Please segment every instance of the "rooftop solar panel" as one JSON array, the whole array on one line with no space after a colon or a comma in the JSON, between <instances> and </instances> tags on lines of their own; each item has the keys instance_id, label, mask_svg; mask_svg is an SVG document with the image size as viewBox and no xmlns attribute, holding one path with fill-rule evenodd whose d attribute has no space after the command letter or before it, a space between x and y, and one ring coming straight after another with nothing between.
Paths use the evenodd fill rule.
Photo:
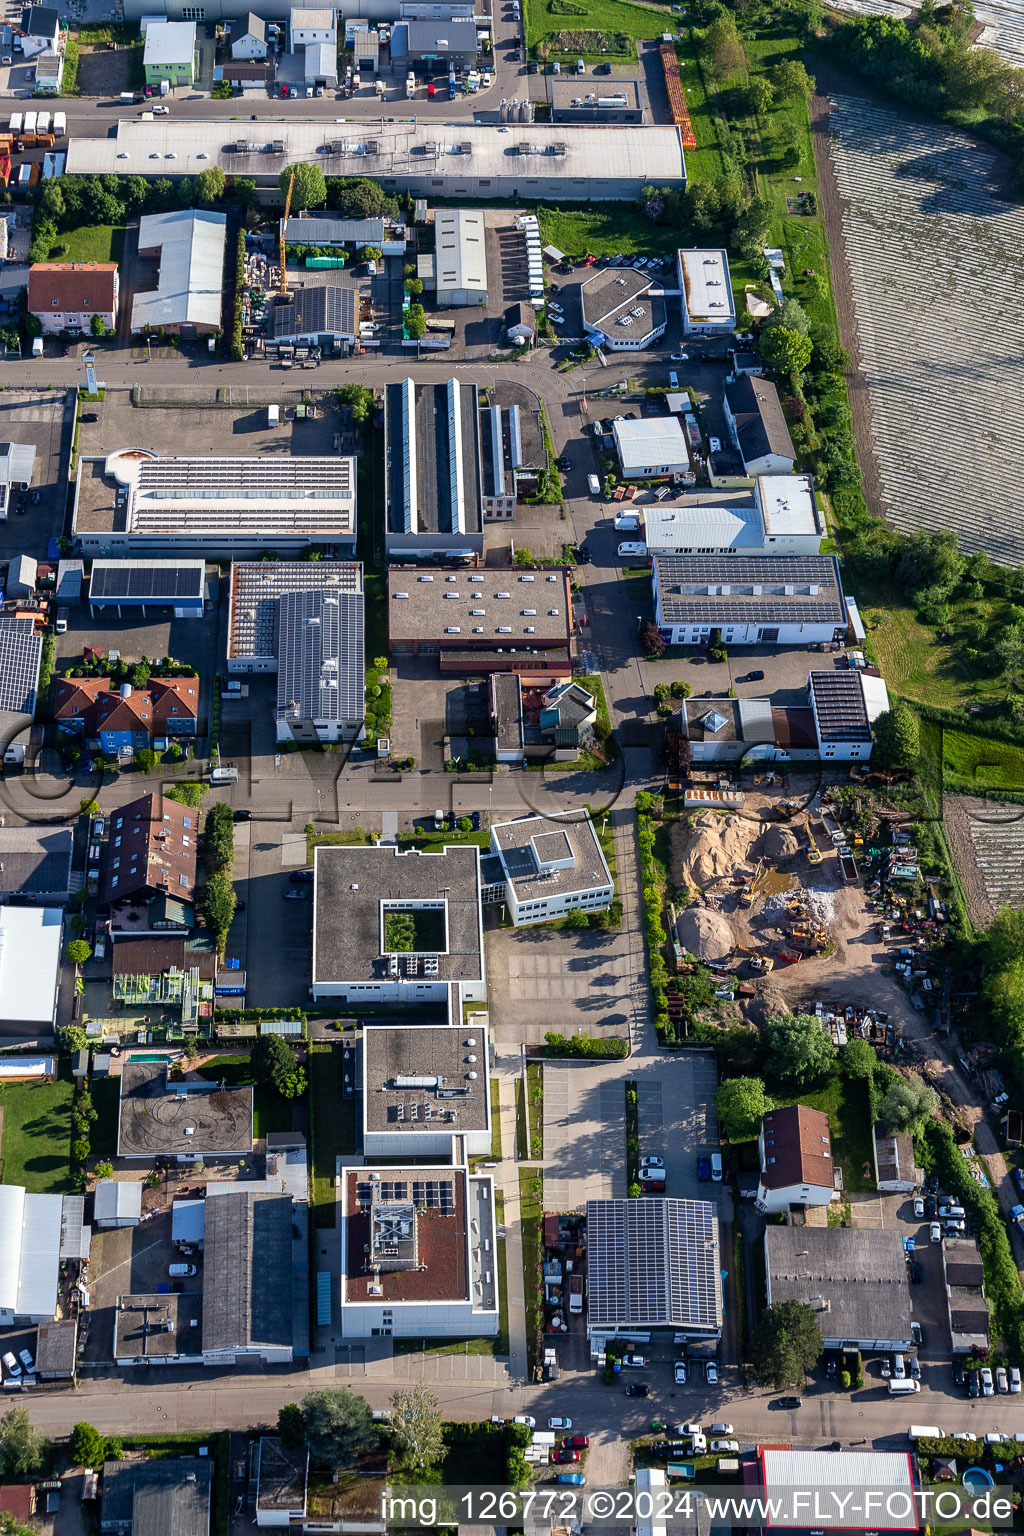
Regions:
<instances>
[{"instance_id":1,"label":"rooftop solar panel","mask_svg":"<svg viewBox=\"0 0 1024 1536\"><path fill-rule=\"evenodd\" d=\"M171 603L176 599L195 599L204 596L205 567L202 561L97 561L93 563L90 585L90 601L139 601L149 599Z\"/></svg>"}]
</instances>

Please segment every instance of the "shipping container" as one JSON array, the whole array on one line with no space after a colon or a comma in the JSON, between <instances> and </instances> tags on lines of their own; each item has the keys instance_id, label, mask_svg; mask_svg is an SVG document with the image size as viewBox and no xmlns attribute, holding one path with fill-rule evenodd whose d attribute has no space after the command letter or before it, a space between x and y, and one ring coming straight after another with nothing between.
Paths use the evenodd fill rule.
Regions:
<instances>
[{"instance_id":1,"label":"shipping container","mask_svg":"<svg viewBox=\"0 0 1024 1536\"><path fill-rule=\"evenodd\" d=\"M24 125L24 132L27 134L35 132L39 113L35 110L30 110L25 112Z\"/></svg>"},{"instance_id":2,"label":"shipping container","mask_svg":"<svg viewBox=\"0 0 1024 1536\"><path fill-rule=\"evenodd\" d=\"M16 112L11 115L9 127L12 135L21 134L23 123L23 116L21 112Z\"/></svg>"},{"instance_id":3,"label":"shipping container","mask_svg":"<svg viewBox=\"0 0 1024 1536\"><path fill-rule=\"evenodd\" d=\"M64 137L67 133L67 129L66 114L62 111L54 112L52 130L55 136Z\"/></svg>"}]
</instances>

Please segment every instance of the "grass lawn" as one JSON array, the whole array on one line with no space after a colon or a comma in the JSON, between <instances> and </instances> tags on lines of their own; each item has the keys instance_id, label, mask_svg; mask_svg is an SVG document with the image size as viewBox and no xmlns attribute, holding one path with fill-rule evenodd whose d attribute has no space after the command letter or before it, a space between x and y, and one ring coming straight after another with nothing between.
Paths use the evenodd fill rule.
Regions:
<instances>
[{"instance_id":1,"label":"grass lawn","mask_svg":"<svg viewBox=\"0 0 1024 1536\"><path fill-rule=\"evenodd\" d=\"M265 1137L269 1132L291 1130L293 1122L292 1104L274 1091L256 1083L250 1069L250 1059L248 1055L216 1057L198 1070L201 1076L212 1081L225 1081L228 1086L253 1086L254 1137Z\"/></svg>"},{"instance_id":2,"label":"grass lawn","mask_svg":"<svg viewBox=\"0 0 1024 1536\"><path fill-rule=\"evenodd\" d=\"M861 608L879 664L891 690L908 699L926 702L938 708L958 708L967 700L982 702L1000 698L1005 690L997 675L984 672L971 652L983 644L987 635L1005 623L1007 603L990 598L957 603L946 626L947 640L941 639L935 627L920 623L912 609L904 605L901 592L895 586L875 587L861 599Z\"/></svg>"},{"instance_id":3,"label":"grass lawn","mask_svg":"<svg viewBox=\"0 0 1024 1536\"><path fill-rule=\"evenodd\" d=\"M665 28L666 19L648 7L632 5L626 0L586 0L586 5L577 3L579 14L559 13L549 0L526 0L525 17L527 48L536 55L540 46L545 44L546 52L537 56L575 59L581 52L585 58L636 57L636 40L658 37ZM597 32L605 35L604 47L591 43L592 52L563 43L560 47L554 40L555 34L570 34L580 32Z\"/></svg>"},{"instance_id":4,"label":"grass lawn","mask_svg":"<svg viewBox=\"0 0 1024 1536\"><path fill-rule=\"evenodd\" d=\"M334 1185L337 1155L356 1151L356 1101L341 1096L342 1043L311 1042L309 1059L312 1184L315 1225L319 1228L335 1227L335 1194Z\"/></svg>"},{"instance_id":5,"label":"grass lawn","mask_svg":"<svg viewBox=\"0 0 1024 1536\"><path fill-rule=\"evenodd\" d=\"M588 208L572 206L556 209L543 204L536 207L543 242L553 244L571 259L579 260L589 252L595 256L606 255L674 254L676 243L669 227L654 225L631 203L607 202Z\"/></svg>"},{"instance_id":6,"label":"grass lawn","mask_svg":"<svg viewBox=\"0 0 1024 1536\"><path fill-rule=\"evenodd\" d=\"M306 864L312 864L314 847L321 845L370 845L371 840L368 834L360 827L351 832L343 832L323 833L315 831L310 823L306 830Z\"/></svg>"},{"instance_id":7,"label":"grass lawn","mask_svg":"<svg viewBox=\"0 0 1024 1536\"><path fill-rule=\"evenodd\" d=\"M704 74L697 59L692 28L685 41L678 42L676 46L681 82L698 148L686 150L686 164L688 180L715 179L722 174L724 167L723 156L709 102Z\"/></svg>"},{"instance_id":8,"label":"grass lawn","mask_svg":"<svg viewBox=\"0 0 1024 1536\"><path fill-rule=\"evenodd\" d=\"M61 232L53 249L53 257L62 261L97 262L120 262L122 258L125 234L124 226L98 225L80 227L76 229Z\"/></svg>"},{"instance_id":9,"label":"grass lawn","mask_svg":"<svg viewBox=\"0 0 1024 1536\"><path fill-rule=\"evenodd\" d=\"M450 1486L481 1483L496 1487L504 1486L507 1457L507 1437L504 1428L485 1423L477 1424L448 1422L443 1425L445 1450L441 1466L441 1483Z\"/></svg>"},{"instance_id":10,"label":"grass lawn","mask_svg":"<svg viewBox=\"0 0 1024 1536\"><path fill-rule=\"evenodd\" d=\"M457 829L452 831L438 831L422 829L412 833L399 833L397 840L400 848L440 849L447 845L474 844L485 851L490 845L490 834L486 831L463 833Z\"/></svg>"},{"instance_id":11,"label":"grass lawn","mask_svg":"<svg viewBox=\"0 0 1024 1536\"><path fill-rule=\"evenodd\" d=\"M62 1193L70 1190L71 1105L74 1092L69 1063L61 1062L59 1078L54 1082L7 1083L0 1087L0 1106L3 1110L3 1127L0 1163L2 1182L23 1186L31 1193Z\"/></svg>"},{"instance_id":12,"label":"grass lawn","mask_svg":"<svg viewBox=\"0 0 1024 1536\"><path fill-rule=\"evenodd\" d=\"M534 1366L537 1362L542 1323L542 1227L544 1206L543 1201L543 1173L539 1170L531 1170L520 1168L519 1173L521 1222L529 1379L532 1379Z\"/></svg>"},{"instance_id":13,"label":"grass lawn","mask_svg":"<svg viewBox=\"0 0 1024 1536\"><path fill-rule=\"evenodd\" d=\"M490 1083L490 1095L492 1127L491 1159L499 1162L502 1157L502 1145L500 1095L499 1082L497 1076L492 1076Z\"/></svg>"},{"instance_id":14,"label":"grass lawn","mask_svg":"<svg viewBox=\"0 0 1024 1536\"><path fill-rule=\"evenodd\" d=\"M529 1124L529 1155L532 1160L539 1160L543 1158L543 1122L544 1118L543 1105L544 1090L543 1075L543 1062L532 1062L527 1064L527 1081Z\"/></svg>"},{"instance_id":15,"label":"grass lawn","mask_svg":"<svg viewBox=\"0 0 1024 1536\"><path fill-rule=\"evenodd\" d=\"M1024 791L1024 749L1019 745L944 727L941 731L942 764L947 784L953 775L961 785L982 790L987 787ZM922 741L926 742L928 737L937 738L939 728L922 729Z\"/></svg>"}]
</instances>

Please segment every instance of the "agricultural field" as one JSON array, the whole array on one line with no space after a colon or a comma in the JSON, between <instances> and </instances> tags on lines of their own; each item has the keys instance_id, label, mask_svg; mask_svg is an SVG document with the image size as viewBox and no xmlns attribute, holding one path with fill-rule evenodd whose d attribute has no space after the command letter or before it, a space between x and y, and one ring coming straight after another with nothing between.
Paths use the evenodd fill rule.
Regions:
<instances>
[{"instance_id":1,"label":"agricultural field","mask_svg":"<svg viewBox=\"0 0 1024 1536\"><path fill-rule=\"evenodd\" d=\"M965 551L983 551L999 564L1024 562L1024 519L1020 516L1019 465L1024 452L1024 416L1016 406L1019 361L1024 348L1024 320L1018 300L1024 280L1024 208L1002 201L997 188L1001 167L995 155L958 132L939 125L923 124L864 99L838 96L830 121L830 154L843 203L842 240L856 314L860 371L867 385L884 514L902 532L955 530Z\"/></svg>"},{"instance_id":2,"label":"agricultural field","mask_svg":"<svg viewBox=\"0 0 1024 1536\"><path fill-rule=\"evenodd\" d=\"M943 825L972 922L985 927L1003 905L1019 908L1024 900L1024 806L1005 803L999 804L968 796L946 794L943 801Z\"/></svg>"}]
</instances>

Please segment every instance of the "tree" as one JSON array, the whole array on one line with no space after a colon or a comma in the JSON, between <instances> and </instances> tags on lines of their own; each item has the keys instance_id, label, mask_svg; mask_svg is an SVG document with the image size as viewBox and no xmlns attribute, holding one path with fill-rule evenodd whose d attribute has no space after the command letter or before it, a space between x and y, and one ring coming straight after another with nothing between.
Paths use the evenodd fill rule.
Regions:
<instances>
[{"instance_id":1,"label":"tree","mask_svg":"<svg viewBox=\"0 0 1024 1536\"><path fill-rule=\"evenodd\" d=\"M213 939L218 955L222 954L228 931L234 916L236 901L235 889L228 874L221 871L211 876L204 887L202 895L202 912L205 923Z\"/></svg>"},{"instance_id":2,"label":"tree","mask_svg":"<svg viewBox=\"0 0 1024 1536\"><path fill-rule=\"evenodd\" d=\"M194 195L196 204L201 207L209 207L223 198L226 186L226 177L224 171L218 166L211 166L198 174L194 180Z\"/></svg>"},{"instance_id":3,"label":"tree","mask_svg":"<svg viewBox=\"0 0 1024 1536\"><path fill-rule=\"evenodd\" d=\"M23 1524L7 1511L1 1511L0 1516L0 1536L36 1536L36 1532Z\"/></svg>"},{"instance_id":4,"label":"tree","mask_svg":"<svg viewBox=\"0 0 1024 1536\"><path fill-rule=\"evenodd\" d=\"M385 194L379 184L366 178L331 178L327 184L330 203L347 218L360 219L375 217L394 216L398 210L397 200Z\"/></svg>"},{"instance_id":5,"label":"tree","mask_svg":"<svg viewBox=\"0 0 1024 1536\"><path fill-rule=\"evenodd\" d=\"M812 356L812 345L810 339L785 326L776 326L769 329L763 328L758 343L761 354L770 365L780 372L800 374L806 370Z\"/></svg>"},{"instance_id":6,"label":"tree","mask_svg":"<svg viewBox=\"0 0 1024 1536\"><path fill-rule=\"evenodd\" d=\"M373 245L367 244L360 248L358 255L358 259L363 262L367 262L380 260L383 255L381 248Z\"/></svg>"},{"instance_id":7,"label":"tree","mask_svg":"<svg viewBox=\"0 0 1024 1536\"><path fill-rule=\"evenodd\" d=\"M88 942L78 937L68 942L65 951L68 961L77 967L86 963L92 955L92 949Z\"/></svg>"},{"instance_id":8,"label":"tree","mask_svg":"<svg viewBox=\"0 0 1024 1536\"><path fill-rule=\"evenodd\" d=\"M258 206L259 200L254 178L235 177L232 186L232 199L248 211Z\"/></svg>"},{"instance_id":9,"label":"tree","mask_svg":"<svg viewBox=\"0 0 1024 1536\"><path fill-rule=\"evenodd\" d=\"M208 875L230 869L233 863L234 849L234 826L232 809L226 802L220 801L212 805L206 816L204 827L204 861Z\"/></svg>"},{"instance_id":10,"label":"tree","mask_svg":"<svg viewBox=\"0 0 1024 1536\"><path fill-rule=\"evenodd\" d=\"M936 588L948 595L960 581L966 568L966 560L960 551L956 535L949 531L944 530L936 533L919 532L902 541L899 555L899 573L913 593L920 593L929 588Z\"/></svg>"},{"instance_id":11,"label":"tree","mask_svg":"<svg viewBox=\"0 0 1024 1536\"><path fill-rule=\"evenodd\" d=\"M640 634L640 645L646 657L656 659L662 656L666 648L666 642L656 624L652 621L648 621Z\"/></svg>"},{"instance_id":12,"label":"tree","mask_svg":"<svg viewBox=\"0 0 1024 1536\"><path fill-rule=\"evenodd\" d=\"M754 1378L758 1385L779 1389L791 1383L800 1386L822 1352L823 1342L817 1317L811 1305L794 1300L787 1300L766 1308L754 1332L751 1348L751 1361Z\"/></svg>"},{"instance_id":13,"label":"tree","mask_svg":"<svg viewBox=\"0 0 1024 1536\"><path fill-rule=\"evenodd\" d=\"M72 1429L68 1444L68 1450L73 1466L97 1468L105 1460L106 1437L90 1423L86 1421L79 1421Z\"/></svg>"},{"instance_id":14,"label":"tree","mask_svg":"<svg viewBox=\"0 0 1024 1536\"><path fill-rule=\"evenodd\" d=\"M90 331L92 336L98 339L106 335L106 326L103 317L99 314L94 314L91 319L90 324Z\"/></svg>"},{"instance_id":15,"label":"tree","mask_svg":"<svg viewBox=\"0 0 1024 1536\"><path fill-rule=\"evenodd\" d=\"M565 922L567 928L577 930L589 927L589 922L587 914L579 908L575 908L566 913Z\"/></svg>"},{"instance_id":16,"label":"tree","mask_svg":"<svg viewBox=\"0 0 1024 1536\"><path fill-rule=\"evenodd\" d=\"M836 1048L823 1030L820 1021L810 1014L778 1016L769 1020L762 1033L762 1058L765 1075L769 1080L797 1090L821 1081L831 1071L836 1059Z\"/></svg>"},{"instance_id":17,"label":"tree","mask_svg":"<svg viewBox=\"0 0 1024 1536\"><path fill-rule=\"evenodd\" d=\"M746 61L735 21L729 15L721 15L705 31L703 45L706 52L710 57L715 75L720 79L727 79L743 71Z\"/></svg>"},{"instance_id":18,"label":"tree","mask_svg":"<svg viewBox=\"0 0 1024 1536\"><path fill-rule=\"evenodd\" d=\"M1005 627L996 641L993 650L1007 686L1017 692L1024 690L1024 623L1018 622Z\"/></svg>"},{"instance_id":19,"label":"tree","mask_svg":"<svg viewBox=\"0 0 1024 1536\"><path fill-rule=\"evenodd\" d=\"M66 1054L73 1054L85 1048L87 1044L87 1036L84 1028L74 1025L60 1027L56 1033L59 1050Z\"/></svg>"},{"instance_id":20,"label":"tree","mask_svg":"<svg viewBox=\"0 0 1024 1536\"><path fill-rule=\"evenodd\" d=\"M305 1443L314 1465L331 1469L349 1464L357 1457L377 1445L378 1433L373 1422L369 1406L365 1399L343 1388L319 1390L306 1394L302 1403Z\"/></svg>"},{"instance_id":21,"label":"tree","mask_svg":"<svg viewBox=\"0 0 1024 1536\"><path fill-rule=\"evenodd\" d=\"M279 1411L277 1421L277 1431L284 1445L290 1449L298 1449L304 1445L305 1435L305 1423L302 1408L297 1404L291 1403L283 1406Z\"/></svg>"},{"instance_id":22,"label":"tree","mask_svg":"<svg viewBox=\"0 0 1024 1536\"><path fill-rule=\"evenodd\" d=\"M784 100L811 94L815 88L815 81L808 73L803 63L797 60L787 60L775 67L771 72L770 79L778 98Z\"/></svg>"},{"instance_id":23,"label":"tree","mask_svg":"<svg viewBox=\"0 0 1024 1536\"><path fill-rule=\"evenodd\" d=\"M757 1135L762 1119L773 1107L773 1101L767 1094L762 1081L755 1077L738 1077L725 1080L720 1086L716 1098L716 1108L719 1120L723 1123L726 1138L731 1142L748 1140Z\"/></svg>"},{"instance_id":24,"label":"tree","mask_svg":"<svg viewBox=\"0 0 1024 1536\"><path fill-rule=\"evenodd\" d=\"M748 109L753 116L759 117L765 114L773 105L775 93L771 84L762 76L753 76L747 88L746 95Z\"/></svg>"},{"instance_id":25,"label":"tree","mask_svg":"<svg viewBox=\"0 0 1024 1536\"><path fill-rule=\"evenodd\" d=\"M920 757L920 730L918 716L909 705L900 699L895 699L889 709L876 718L873 725L873 738L872 759L875 766L884 770L897 771L908 771L914 767Z\"/></svg>"},{"instance_id":26,"label":"tree","mask_svg":"<svg viewBox=\"0 0 1024 1536\"><path fill-rule=\"evenodd\" d=\"M327 199L327 188L322 172L318 166L300 162L287 167L280 173L279 186L283 198L287 198L289 185L292 185L291 203L293 208L311 208L323 206ZM294 173L294 184L290 182Z\"/></svg>"},{"instance_id":27,"label":"tree","mask_svg":"<svg viewBox=\"0 0 1024 1536\"><path fill-rule=\"evenodd\" d=\"M417 298L421 296L424 290L424 285L421 279L415 277L406 280L404 284L405 291L412 297Z\"/></svg>"},{"instance_id":28,"label":"tree","mask_svg":"<svg viewBox=\"0 0 1024 1536\"><path fill-rule=\"evenodd\" d=\"M370 417L373 409L374 399L373 390L358 384L348 384L338 389L338 400L340 405L345 406L354 425L363 425Z\"/></svg>"},{"instance_id":29,"label":"tree","mask_svg":"<svg viewBox=\"0 0 1024 1536\"><path fill-rule=\"evenodd\" d=\"M112 1163L105 1160L101 1160L96 1163L93 1171L96 1179L112 1178L114 1172Z\"/></svg>"},{"instance_id":30,"label":"tree","mask_svg":"<svg viewBox=\"0 0 1024 1536\"><path fill-rule=\"evenodd\" d=\"M405 328L410 339L418 339L422 337L426 328L425 314L422 305L413 304L406 313Z\"/></svg>"},{"instance_id":31,"label":"tree","mask_svg":"<svg viewBox=\"0 0 1024 1536\"><path fill-rule=\"evenodd\" d=\"M395 1392L391 1399L390 1431L392 1443L402 1461L416 1468L426 1467L440 1460L444 1447L443 1425L438 1400L432 1393L419 1387L408 1390Z\"/></svg>"},{"instance_id":32,"label":"tree","mask_svg":"<svg viewBox=\"0 0 1024 1536\"><path fill-rule=\"evenodd\" d=\"M142 772L148 774L155 770L157 762L157 756L155 750L148 748L142 748L135 751L133 760L137 768Z\"/></svg>"},{"instance_id":33,"label":"tree","mask_svg":"<svg viewBox=\"0 0 1024 1536\"><path fill-rule=\"evenodd\" d=\"M190 782L174 785L166 791L167 798L194 809L198 808L209 786L200 781L190 781Z\"/></svg>"},{"instance_id":34,"label":"tree","mask_svg":"<svg viewBox=\"0 0 1024 1536\"><path fill-rule=\"evenodd\" d=\"M840 1066L844 1076L851 1079L861 1079L870 1081L874 1075L877 1063L877 1059L874 1049L866 1040L854 1038L841 1048L839 1054Z\"/></svg>"},{"instance_id":35,"label":"tree","mask_svg":"<svg viewBox=\"0 0 1024 1536\"><path fill-rule=\"evenodd\" d=\"M297 1067L293 1051L284 1039L277 1035L261 1036L253 1047L250 1058L251 1067L256 1080L287 1098L295 1097L305 1089L305 1073Z\"/></svg>"},{"instance_id":36,"label":"tree","mask_svg":"<svg viewBox=\"0 0 1024 1536\"><path fill-rule=\"evenodd\" d=\"M0 1477L6 1480L23 1477L36 1471L42 1462L45 1441L42 1436L34 1427L26 1409L14 1406L0 1420Z\"/></svg>"},{"instance_id":37,"label":"tree","mask_svg":"<svg viewBox=\"0 0 1024 1536\"><path fill-rule=\"evenodd\" d=\"M934 1115L939 1105L939 1095L916 1074L911 1074L891 1086L886 1092L879 1107L879 1118L886 1130L892 1133L903 1133L912 1136L921 1130L929 1119Z\"/></svg>"}]
</instances>

